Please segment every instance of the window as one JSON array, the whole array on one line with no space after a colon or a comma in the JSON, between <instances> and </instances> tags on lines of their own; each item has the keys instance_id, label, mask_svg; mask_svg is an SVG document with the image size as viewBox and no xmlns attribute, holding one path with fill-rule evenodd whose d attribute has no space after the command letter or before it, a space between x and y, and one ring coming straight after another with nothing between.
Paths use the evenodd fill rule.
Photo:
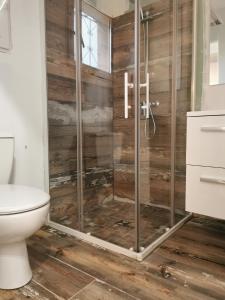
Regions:
<instances>
[{"instance_id":1,"label":"window","mask_svg":"<svg viewBox=\"0 0 225 300\"><path fill-rule=\"evenodd\" d=\"M110 32L111 28L110 18L100 12L91 6L84 4L83 8L82 17L82 62L87 65L107 72L111 72L111 49L110 51L111 43L111 36Z\"/></svg>"},{"instance_id":2,"label":"window","mask_svg":"<svg viewBox=\"0 0 225 300\"><path fill-rule=\"evenodd\" d=\"M83 46L82 57L82 61L83 63L91 66L97 68L98 66L98 26L96 20L90 16L83 12L82 15L82 37L83 41L82 42Z\"/></svg>"}]
</instances>

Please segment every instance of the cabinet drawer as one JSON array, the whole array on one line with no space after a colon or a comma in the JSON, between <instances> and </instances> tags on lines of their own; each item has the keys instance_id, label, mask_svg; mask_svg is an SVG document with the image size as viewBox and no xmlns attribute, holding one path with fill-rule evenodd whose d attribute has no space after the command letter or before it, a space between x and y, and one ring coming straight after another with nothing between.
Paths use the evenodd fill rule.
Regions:
<instances>
[{"instance_id":1,"label":"cabinet drawer","mask_svg":"<svg viewBox=\"0 0 225 300\"><path fill-rule=\"evenodd\" d=\"M221 116L213 116L191 117L187 117L187 164L193 165L206 166L218 167L225 168L225 115Z\"/></svg>"},{"instance_id":2,"label":"cabinet drawer","mask_svg":"<svg viewBox=\"0 0 225 300\"><path fill-rule=\"evenodd\" d=\"M186 183L186 209L187 211L222 219L225 219L225 169L194 166L187 166Z\"/></svg>"}]
</instances>

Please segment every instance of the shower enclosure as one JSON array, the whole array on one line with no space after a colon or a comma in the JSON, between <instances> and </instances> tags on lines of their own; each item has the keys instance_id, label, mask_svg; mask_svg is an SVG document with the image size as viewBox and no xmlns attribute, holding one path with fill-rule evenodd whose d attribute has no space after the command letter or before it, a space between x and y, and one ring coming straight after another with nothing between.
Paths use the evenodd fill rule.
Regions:
<instances>
[{"instance_id":1,"label":"shower enclosure","mask_svg":"<svg viewBox=\"0 0 225 300\"><path fill-rule=\"evenodd\" d=\"M190 218L190 214L185 213L185 183L186 113L191 108L191 62L192 40L192 0L85 0L46 0L46 52L48 87L49 155L51 206L49 220L51 226L89 242L140 260L144 258Z\"/></svg>"}]
</instances>

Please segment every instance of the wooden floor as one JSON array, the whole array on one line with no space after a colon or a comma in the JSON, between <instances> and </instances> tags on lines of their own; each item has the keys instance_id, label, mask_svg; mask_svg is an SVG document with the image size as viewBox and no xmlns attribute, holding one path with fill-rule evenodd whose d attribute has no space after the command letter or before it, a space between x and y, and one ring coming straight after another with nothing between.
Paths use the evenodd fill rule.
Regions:
<instances>
[{"instance_id":1,"label":"wooden floor","mask_svg":"<svg viewBox=\"0 0 225 300\"><path fill-rule=\"evenodd\" d=\"M91 300L150 299L182 300L189 299L197 300L225 299L225 228L224 223L215 223L210 222L188 223L172 237L165 242L160 248L142 262L138 262L119 255L114 254L79 241L69 236L47 227L41 230L27 242L33 273L33 280L26 286L16 291L0 291L0 300L22 300L26 299L45 300L50 299Z\"/></svg>"}]
</instances>

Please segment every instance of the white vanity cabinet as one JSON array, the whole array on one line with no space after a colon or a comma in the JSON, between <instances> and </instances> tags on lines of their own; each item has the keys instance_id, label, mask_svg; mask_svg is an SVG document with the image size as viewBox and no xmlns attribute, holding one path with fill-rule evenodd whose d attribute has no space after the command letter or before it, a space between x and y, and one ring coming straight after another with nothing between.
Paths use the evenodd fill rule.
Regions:
<instances>
[{"instance_id":1,"label":"white vanity cabinet","mask_svg":"<svg viewBox=\"0 0 225 300\"><path fill-rule=\"evenodd\" d=\"M189 112L187 115L187 135L186 178L186 210L190 212L196 213L222 219L225 219L225 111L209 111Z\"/></svg>"}]
</instances>

